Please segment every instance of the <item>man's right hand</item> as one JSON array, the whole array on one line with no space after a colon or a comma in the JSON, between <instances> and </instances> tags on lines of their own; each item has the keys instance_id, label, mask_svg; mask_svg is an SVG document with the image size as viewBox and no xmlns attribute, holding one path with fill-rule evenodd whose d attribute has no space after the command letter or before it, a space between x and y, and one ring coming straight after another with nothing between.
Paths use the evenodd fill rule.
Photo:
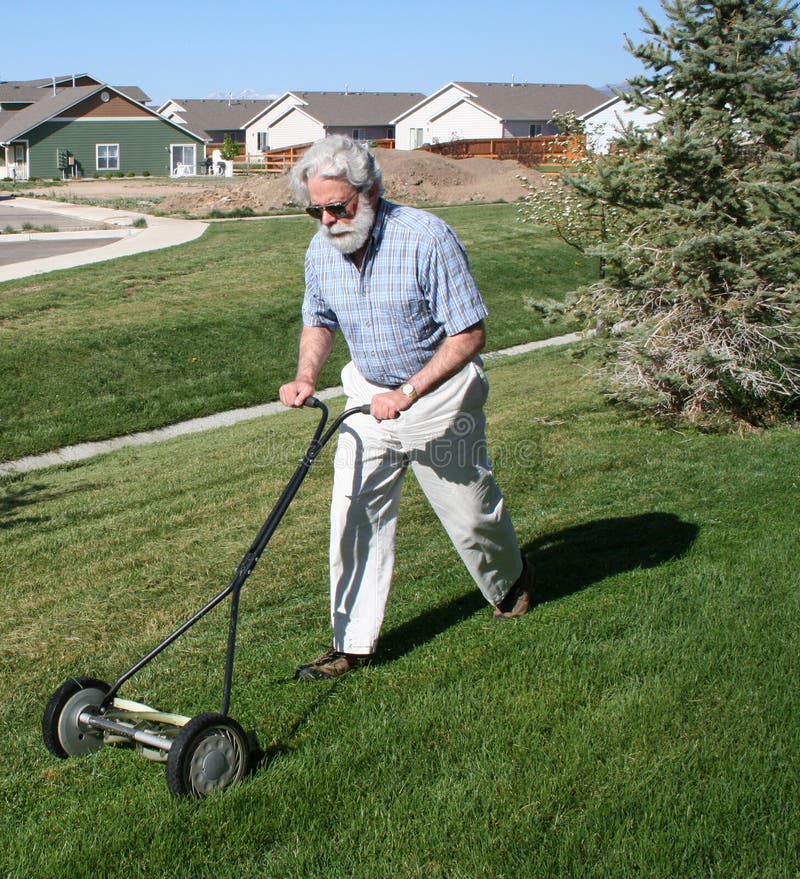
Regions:
<instances>
[{"instance_id":1,"label":"man's right hand","mask_svg":"<svg viewBox=\"0 0 800 879\"><path fill-rule=\"evenodd\" d=\"M306 400L314 394L314 385L308 382L296 380L285 384L279 389L279 398L284 405L290 407L301 407Z\"/></svg>"}]
</instances>

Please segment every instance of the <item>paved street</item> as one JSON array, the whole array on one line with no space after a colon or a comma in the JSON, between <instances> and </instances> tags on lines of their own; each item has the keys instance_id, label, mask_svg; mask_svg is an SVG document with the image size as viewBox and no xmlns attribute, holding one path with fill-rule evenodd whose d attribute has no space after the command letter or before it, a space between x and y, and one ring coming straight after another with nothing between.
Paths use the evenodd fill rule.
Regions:
<instances>
[{"instance_id":1,"label":"paved street","mask_svg":"<svg viewBox=\"0 0 800 879\"><path fill-rule=\"evenodd\" d=\"M9 227L18 230L29 223L29 230L0 235L0 282L98 262L185 243L199 237L208 225L199 221L149 216L141 213L22 197L0 196L0 232ZM144 225L134 225L139 219L145 219ZM40 232L42 228L55 231Z\"/></svg>"},{"instance_id":2,"label":"paved street","mask_svg":"<svg viewBox=\"0 0 800 879\"><path fill-rule=\"evenodd\" d=\"M107 245L119 241L119 236L95 238L36 240L21 240L20 236L13 236L14 240L7 241L3 240L0 244L0 267L48 257L79 252Z\"/></svg>"},{"instance_id":3,"label":"paved street","mask_svg":"<svg viewBox=\"0 0 800 879\"><path fill-rule=\"evenodd\" d=\"M65 205L65 214L33 209L26 205L20 203L17 199L0 196L0 232L4 232L8 227L18 232L22 230L25 225L29 225L35 229L45 227L59 231L95 230L105 228L105 224L94 222L67 214L68 205Z\"/></svg>"},{"instance_id":4,"label":"paved street","mask_svg":"<svg viewBox=\"0 0 800 879\"><path fill-rule=\"evenodd\" d=\"M119 240L119 233L97 238L95 230L107 229L107 225L67 214L33 209L13 199L0 197L0 266L4 266L101 247ZM95 234L64 238L62 233L88 232ZM39 232L43 229L50 230L45 233Z\"/></svg>"}]
</instances>

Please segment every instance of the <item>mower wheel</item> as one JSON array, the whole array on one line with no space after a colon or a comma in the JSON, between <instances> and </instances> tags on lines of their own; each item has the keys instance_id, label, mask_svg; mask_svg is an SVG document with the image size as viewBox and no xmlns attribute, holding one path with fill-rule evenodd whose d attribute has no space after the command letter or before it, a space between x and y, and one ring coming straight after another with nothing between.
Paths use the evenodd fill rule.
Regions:
<instances>
[{"instance_id":1,"label":"mower wheel","mask_svg":"<svg viewBox=\"0 0 800 879\"><path fill-rule=\"evenodd\" d=\"M103 743L103 733L89 728L80 723L80 715L85 711L99 708L110 688L106 683L92 678L83 676L68 679L54 693L48 702L42 719L42 731L44 743L49 752L60 759L91 753L99 749Z\"/></svg>"},{"instance_id":2,"label":"mower wheel","mask_svg":"<svg viewBox=\"0 0 800 879\"><path fill-rule=\"evenodd\" d=\"M180 729L173 741L167 757L166 770L167 786L175 797L204 797L214 791L223 789L242 780L248 772L250 745L247 735L239 724L229 717L216 713L208 713L194 717Z\"/></svg>"}]
</instances>

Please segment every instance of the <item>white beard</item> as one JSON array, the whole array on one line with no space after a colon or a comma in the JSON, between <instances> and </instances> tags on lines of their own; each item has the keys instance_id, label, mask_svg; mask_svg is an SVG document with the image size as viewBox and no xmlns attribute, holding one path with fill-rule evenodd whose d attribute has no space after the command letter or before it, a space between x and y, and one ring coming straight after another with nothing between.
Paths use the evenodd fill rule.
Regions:
<instances>
[{"instance_id":1,"label":"white beard","mask_svg":"<svg viewBox=\"0 0 800 879\"><path fill-rule=\"evenodd\" d=\"M366 197L362 201L360 197L355 216L347 223L336 222L331 228L321 224L321 230L331 245L343 254L351 254L357 251L366 244L373 227L376 212Z\"/></svg>"}]
</instances>

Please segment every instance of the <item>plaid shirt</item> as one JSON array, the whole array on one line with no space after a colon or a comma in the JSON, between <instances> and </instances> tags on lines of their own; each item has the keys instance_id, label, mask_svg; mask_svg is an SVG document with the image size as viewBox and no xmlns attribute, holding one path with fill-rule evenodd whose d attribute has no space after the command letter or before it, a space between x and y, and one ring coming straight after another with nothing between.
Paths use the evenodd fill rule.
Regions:
<instances>
[{"instance_id":1,"label":"plaid shirt","mask_svg":"<svg viewBox=\"0 0 800 879\"><path fill-rule=\"evenodd\" d=\"M466 253L453 231L439 218L420 210L394 204L381 199L361 270L353 262L330 245L320 230L311 241L306 255L305 268L306 290L302 312L304 325L342 330L356 368L369 382L389 387L399 386L428 362L447 336L462 332L485 317L487 311L469 269Z\"/></svg>"}]
</instances>

